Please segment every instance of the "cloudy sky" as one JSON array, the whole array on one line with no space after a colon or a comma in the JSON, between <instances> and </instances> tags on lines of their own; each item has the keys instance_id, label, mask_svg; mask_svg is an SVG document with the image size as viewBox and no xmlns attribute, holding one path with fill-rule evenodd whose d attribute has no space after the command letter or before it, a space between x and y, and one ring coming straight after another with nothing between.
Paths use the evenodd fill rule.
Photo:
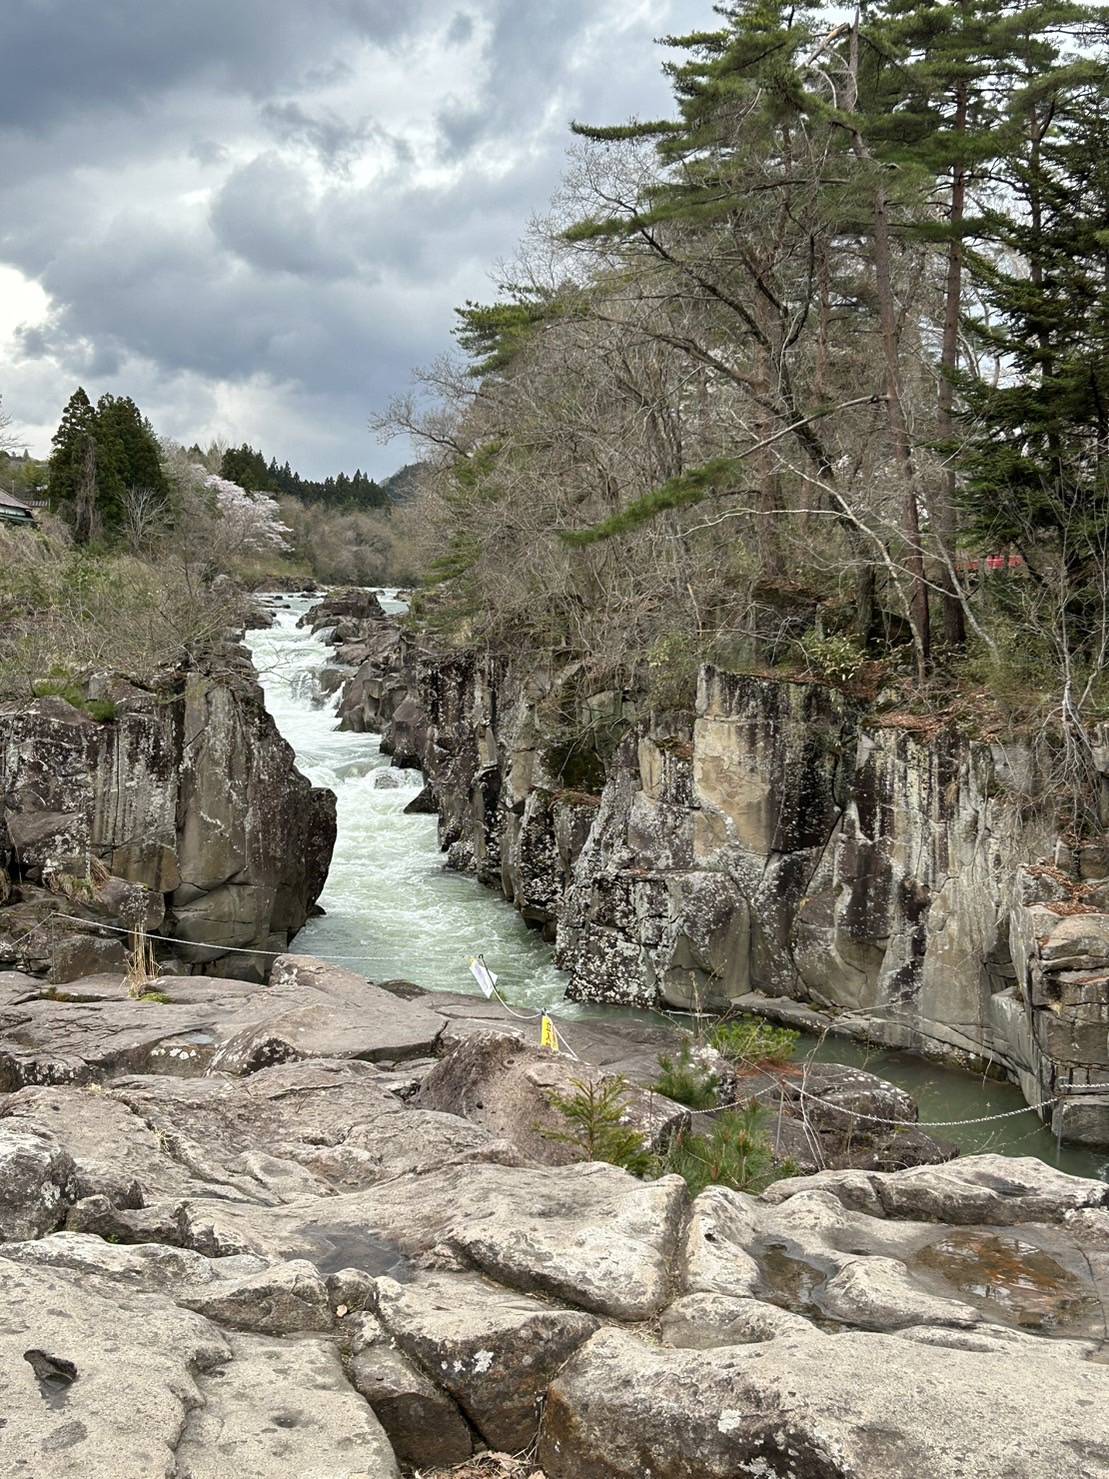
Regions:
<instances>
[{"instance_id":1,"label":"cloudy sky","mask_svg":"<svg viewBox=\"0 0 1109 1479\"><path fill-rule=\"evenodd\" d=\"M562 169L571 117L605 121L656 114L668 105L655 35L705 25L710 0L99 0L3 0L0 59L0 396L31 451L42 454L72 388L132 394L160 432L182 439L251 441L313 476L361 465L381 475L406 460L406 446L380 447L366 428L367 415L448 343L453 305L489 295L492 264L511 254L530 217L546 205Z\"/></svg>"}]
</instances>

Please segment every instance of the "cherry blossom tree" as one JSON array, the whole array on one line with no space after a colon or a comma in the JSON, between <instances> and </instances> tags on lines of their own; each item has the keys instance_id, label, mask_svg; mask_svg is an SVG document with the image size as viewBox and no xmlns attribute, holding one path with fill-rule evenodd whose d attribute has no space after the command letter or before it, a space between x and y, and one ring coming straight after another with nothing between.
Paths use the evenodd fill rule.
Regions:
<instances>
[{"instance_id":1,"label":"cherry blossom tree","mask_svg":"<svg viewBox=\"0 0 1109 1479\"><path fill-rule=\"evenodd\" d=\"M239 485L215 474L206 474L203 479L205 488L214 496L216 510L228 543L241 554L285 553L290 549L288 537L292 531L282 522L276 499L265 493L248 491Z\"/></svg>"}]
</instances>

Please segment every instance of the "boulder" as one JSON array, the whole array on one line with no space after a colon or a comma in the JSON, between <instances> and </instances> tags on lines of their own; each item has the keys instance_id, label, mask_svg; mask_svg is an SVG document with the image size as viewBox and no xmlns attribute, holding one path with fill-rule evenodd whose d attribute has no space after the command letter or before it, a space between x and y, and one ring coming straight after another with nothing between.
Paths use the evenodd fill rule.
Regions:
<instances>
[{"instance_id":1,"label":"boulder","mask_svg":"<svg viewBox=\"0 0 1109 1479\"><path fill-rule=\"evenodd\" d=\"M225 1327L264 1335L277 1336L310 1332L331 1332L333 1318L326 1287L314 1266L306 1261L291 1261L191 1294L181 1295L179 1302Z\"/></svg>"},{"instance_id":2,"label":"boulder","mask_svg":"<svg viewBox=\"0 0 1109 1479\"><path fill-rule=\"evenodd\" d=\"M923 1291L902 1263L890 1258L868 1257L849 1260L821 1285L819 1292L819 1308L823 1314L860 1330L888 1331L917 1326L949 1326L957 1328L972 1328L983 1323L984 1316L973 1306L954 1299L940 1297Z\"/></svg>"},{"instance_id":3,"label":"boulder","mask_svg":"<svg viewBox=\"0 0 1109 1479\"><path fill-rule=\"evenodd\" d=\"M810 1321L800 1315L752 1297L731 1297L719 1294L699 1293L684 1296L674 1301L663 1313L660 1323L662 1341L666 1346L699 1350L763 1342L815 1328Z\"/></svg>"},{"instance_id":4,"label":"boulder","mask_svg":"<svg viewBox=\"0 0 1109 1479\"><path fill-rule=\"evenodd\" d=\"M811 1188L829 1192L846 1207L877 1217L903 1218L960 1225L986 1223L1004 1226L1025 1222L1058 1222L1070 1213L1087 1208L1109 1207L1109 1184L1062 1174L1035 1157L977 1156L961 1158L942 1166L922 1166L891 1173L856 1171L825 1171L814 1176L782 1180L768 1188L764 1199L777 1204Z\"/></svg>"},{"instance_id":5,"label":"boulder","mask_svg":"<svg viewBox=\"0 0 1109 1479\"><path fill-rule=\"evenodd\" d=\"M683 1286L691 1294L744 1298L750 1296L761 1282L761 1269L750 1251L758 1237L759 1210L753 1198L726 1188L712 1186L700 1194L693 1203L685 1233Z\"/></svg>"},{"instance_id":6,"label":"boulder","mask_svg":"<svg viewBox=\"0 0 1109 1479\"><path fill-rule=\"evenodd\" d=\"M487 1444L514 1452L530 1447L537 1431L539 1404L551 1380L568 1357L598 1329L598 1320L580 1312L550 1306L527 1296L511 1293L481 1279L421 1276L416 1282L401 1284L387 1278L377 1280L377 1313L383 1325L404 1352L451 1393Z\"/></svg>"},{"instance_id":7,"label":"boulder","mask_svg":"<svg viewBox=\"0 0 1109 1479\"><path fill-rule=\"evenodd\" d=\"M354 1387L366 1398L386 1433L399 1461L420 1470L433 1466L454 1466L470 1458L473 1447L470 1428L452 1399L406 1357L373 1314L365 1313L352 1317L356 1326L348 1375Z\"/></svg>"},{"instance_id":8,"label":"boulder","mask_svg":"<svg viewBox=\"0 0 1109 1479\"><path fill-rule=\"evenodd\" d=\"M307 1479L316 1473L330 1479L398 1479L399 1470L387 1438L368 1404L348 1383L333 1343L309 1338L286 1342L255 1336L235 1336L229 1341L230 1359L199 1378L201 1402L191 1414L176 1452L176 1474L182 1479Z\"/></svg>"},{"instance_id":9,"label":"boulder","mask_svg":"<svg viewBox=\"0 0 1109 1479\"><path fill-rule=\"evenodd\" d=\"M36 1238L57 1228L64 1218L66 1209L77 1197L75 1167L72 1158L52 1134L33 1123L9 1119L0 1122L0 1242Z\"/></svg>"},{"instance_id":10,"label":"boulder","mask_svg":"<svg viewBox=\"0 0 1109 1479\"><path fill-rule=\"evenodd\" d=\"M573 1099L583 1084L601 1085L612 1077L601 1070L544 1049L529 1045L501 1032L479 1032L461 1039L426 1076L411 1102L414 1106L441 1110L468 1118L518 1145L530 1159L551 1165L568 1164L582 1157L577 1148L554 1137L566 1134L570 1123L557 1107L556 1099ZM690 1122L684 1107L629 1083L624 1101L627 1124L641 1133L645 1146L661 1150L676 1130Z\"/></svg>"},{"instance_id":11,"label":"boulder","mask_svg":"<svg viewBox=\"0 0 1109 1479\"><path fill-rule=\"evenodd\" d=\"M285 1061L316 1057L346 1057L391 1062L430 1055L442 1029L442 1019L414 1003L404 1002L374 986L355 973L308 957L282 955L275 961L266 998L266 1016L256 1025L250 1025L221 1046L212 1063L213 1070L244 1074Z\"/></svg>"},{"instance_id":12,"label":"boulder","mask_svg":"<svg viewBox=\"0 0 1109 1479\"><path fill-rule=\"evenodd\" d=\"M298 621L297 626L317 631L334 625L339 621L358 622L370 621L377 622L385 619L385 611L376 592L365 588L353 588L333 592L311 607Z\"/></svg>"},{"instance_id":13,"label":"boulder","mask_svg":"<svg viewBox=\"0 0 1109 1479\"><path fill-rule=\"evenodd\" d=\"M4 1471L44 1479L150 1479L154 1475L183 1474L178 1446L190 1414L202 1401L197 1378L230 1355L226 1340L207 1320L158 1296L112 1288L110 1295L98 1291L77 1275L0 1259L0 1363L5 1373L2 1449Z\"/></svg>"},{"instance_id":14,"label":"boulder","mask_svg":"<svg viewBox=\"0 0 1109 1479\"><path fill-rule=\"evenodd\" d=\"M845 1332L830 1340L817 1330L797 1331L768 1341L703 1351L660 1349L621 1331L604 1330L572 1357L549 1388L537 1457L550 1479L736 1479L739 1474L785 1475L819 1479L958 1479L1005 1474L1013 1479L1055 1479L1064 1456L1074 1469L1092 1477L1109 1463L1109 1443L1091 1427L1091 1415L1109 1403L1109 1367L1076 1360L1038 1363L1013 1350L962 1351L888 1336Z\"/></svg>"},{"instance_id":15,"label":"boulder","mask_svg":"<svg viewBox=\"0 0 1109 1479\"><path fill-rule=\"evenodd\" d=\"M107 938L89 934L68 933L52 943L50 980L58 985L110 971L123 972L128 966L128 952L124 941L117 937Z\"/></svg>"},{"instance_id":16,"label":"boulder","mask_svg":"<svg viewBox=\"0 0 1109 1479\"><path fill-rule=\"evenodd\" d=\"M421 814L435 815L438 811L438 805L433 791L430 786L425 785L415 797L407 803L404 809L404 815Z\"/></svg>"},{"instance_id":17,"label":"boulder","mask_svg":"<svg viewBox=\"0 0 1109 1479\"><path fill-rule=\"evenodd\" d=\"M67 1231L50 1234L32 1241L3 1244L3 1259L41 1270L51 1270L77 1278L82 1287L112 1297L115 1290L177 1296L183 1304L186 1297L200 1297L198 1290L225 1289L268 1270L263 1261L251 1257L211 1259L194 1251L154 1241L135 1246L122 1245L91 1234Z\"/></svg>"}]
</instances>

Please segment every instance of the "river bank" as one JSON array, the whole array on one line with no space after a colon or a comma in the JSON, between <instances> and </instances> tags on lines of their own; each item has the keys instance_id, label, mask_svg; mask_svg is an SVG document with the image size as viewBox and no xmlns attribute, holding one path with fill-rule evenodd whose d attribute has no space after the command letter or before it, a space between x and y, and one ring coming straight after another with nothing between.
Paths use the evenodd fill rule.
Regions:
<instances>
[{"instance_id":1,"label":"river bank","mask_svg":"<svg viewBox=\"0 0 1109 1479\"><path fill-rule=\"evenodd\" d=\"M273 627L248 632L248 641L271 714L313 783L333 788L337 796L337 838L332 867L320 902L326 914L308 922L294 946L363 972L372 980L411 979L424 988L445 991L476 991L467 970L468 958L481 952L497 972L509 1000L525 1008L543 1007L558 1015L571 1039L574 1019L605 1019L638 1012L565 1000L567 975L554 966L552 949L505 900L470 877L444 867L434 816L405 814L404 808L422 788L419 771L394 771L377 735L337 729L334 698L322 693L318 675L334 658L323 636L297 624L315 598L281 597ZM802 1037L797 1057L866 1068L909 1092L920 1106L922 1121L944 1123L936 1133L969 1153L987 1150L1008 1155L1033 1155L1071 1174L1109 1178L1109 1160L1104 1152L1063 1144L1026 1107L1018 1087L888 1049L873 1048L841 1038ZM986 1123L946 1124L1005 1114Z\"/></svg>"}]
</instances>

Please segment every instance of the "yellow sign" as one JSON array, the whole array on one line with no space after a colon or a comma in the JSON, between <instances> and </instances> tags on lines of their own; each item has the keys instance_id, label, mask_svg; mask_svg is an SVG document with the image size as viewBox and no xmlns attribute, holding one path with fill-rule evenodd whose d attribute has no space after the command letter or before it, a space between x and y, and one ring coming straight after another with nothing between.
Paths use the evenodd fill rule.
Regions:
<instances>
[{"instance_id":1,"label":"yellow sign","mask_svg":"<svg viewBox=\"0 0 1109 1479\"><path fill-rule=\"evenodd\" d=\"M541 1020L541 1035L540 1046L551 1050L557 1053L561 1050L557 1034L553 1023L548 1016L544 1015Z\"/></svg>"}]
</instances>

